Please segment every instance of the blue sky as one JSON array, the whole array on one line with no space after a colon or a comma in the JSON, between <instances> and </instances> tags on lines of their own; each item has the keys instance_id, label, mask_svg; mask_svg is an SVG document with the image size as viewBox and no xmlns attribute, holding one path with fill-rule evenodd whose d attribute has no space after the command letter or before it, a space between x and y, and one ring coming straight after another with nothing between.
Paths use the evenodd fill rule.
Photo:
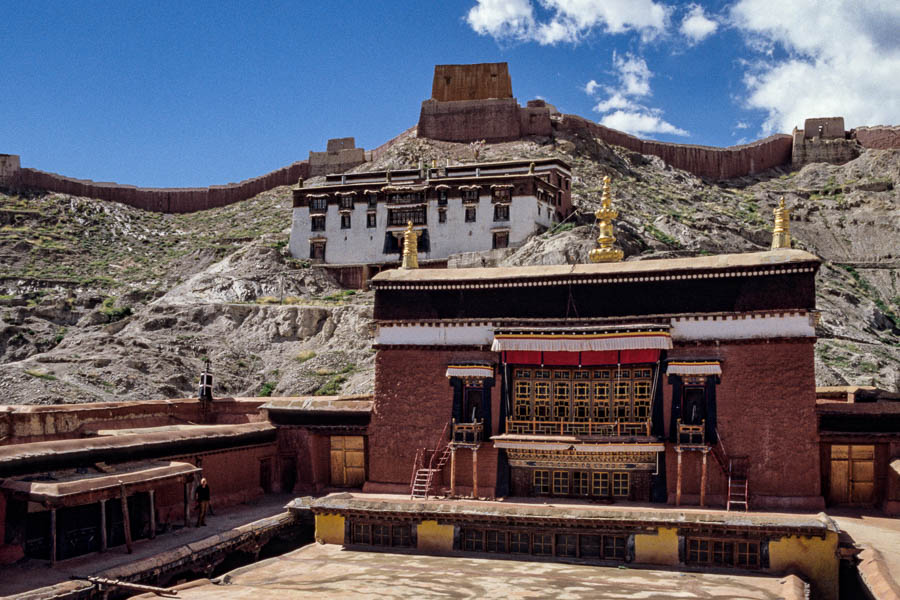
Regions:
<instances>
[{"instance_id":1,"label":"blue sky","mask_svg":"<svg viewBox=\"0 0 900 600\"><path fill-rule=\"evenodd\" d=\"M541 96L561 109L644 137L684 143L725 146L757 139L773 132L788 132L805 117L843 115L849 126L900 123L900 1L784 0L743 0L684 3L647 0L479 0L428 2L151 2L0 2L0 72L5 86L0 98L0 152L22 155L22 165L76 177L146 186L207 186L254 177L308 156L309 150L323 150L329 137L355 136L358 144L370 150L416 122L421 101L429 96L434 64L507 61L519 103Z\"/></svg>"}]
</instances>

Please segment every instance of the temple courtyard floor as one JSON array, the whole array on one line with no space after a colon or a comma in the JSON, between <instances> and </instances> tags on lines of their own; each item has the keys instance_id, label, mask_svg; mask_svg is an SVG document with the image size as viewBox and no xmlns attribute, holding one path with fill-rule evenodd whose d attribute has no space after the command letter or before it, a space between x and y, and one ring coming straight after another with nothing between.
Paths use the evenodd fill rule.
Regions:
<instances>
[{"instance_id":1,"label":"temple courtyard floor","mask_svg":"<svg viewBox=\"0 0 900 600\"><path fill-rule=\"evenodd\" d=\"M225 599L234 600L277 597L281 600L300 598L361 599L394 598L412 599L553 598L564 600L599 598L659 599L664 598L695 599L765 599L803 597L792 594L803 585L793 576L783 578L591 566L553 562L527 561L449 556L429 556L406 553L344 551L340 546L312 544L298 550L230 572L216 584L206 581L180 586L177 597L187 600ZM150 594L138 598L155 598Z\"/></svg>"}]
</instances>

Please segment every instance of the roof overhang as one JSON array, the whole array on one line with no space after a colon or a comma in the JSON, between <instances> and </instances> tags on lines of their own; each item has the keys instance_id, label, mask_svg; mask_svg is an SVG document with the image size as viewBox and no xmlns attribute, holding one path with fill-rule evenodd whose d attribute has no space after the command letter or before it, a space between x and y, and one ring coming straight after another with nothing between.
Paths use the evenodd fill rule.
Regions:
<instances>
[{"instance_id":1,"label":"roof overhang","mask_svg":"<svg viewBox=\"0 0 900 600\"><path fill-rule=\"evenodd\" d=\"M648 349L667 350L673 347L668 325L638 325L605 329L589 328L498 328L494 330L494 338L491 349L495 352L518 351L563 352L597 352L623 350L644 350Z\"/></svg>"}]
</instances>

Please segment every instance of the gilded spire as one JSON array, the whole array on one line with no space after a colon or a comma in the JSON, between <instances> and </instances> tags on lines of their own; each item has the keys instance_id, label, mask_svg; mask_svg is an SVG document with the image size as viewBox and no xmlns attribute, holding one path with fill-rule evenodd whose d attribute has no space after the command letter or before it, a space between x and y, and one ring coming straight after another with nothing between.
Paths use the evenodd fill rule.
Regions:
<instances>
[{"instance_id":1,"label":"gilded spire","mask_svg":"<svg viewBox=\"0 0 900 600\"><path fill-rule=\"evenodd\" d=\"M621 261L624 254L621 249L614 247L615 239L614 227L611 221L618 216L618 212L612 205L612 200L609 176L605 176L603 182L603 189L600 209L595 212L599 234L597 240L599 247L591 250L589 257L592 262L614 262Z\"/></svg>"},{"instance_id":2,"label":"gilded spire","mask_svg":"<svg viewBox=\"0 0 900 600\"><path fill-rule=\"evenodd\" d=\"M774 210L775 223L773 233L771 248L773 250L784 248L791 249L790 219L790 210L786 207L784 197L782 196L778 205Z\"/></svg>"},{"instance_id":3,"label":"gilded spire","mask_svg":"<svg viewBox=\"0 0 900 600\"><path fill-rule=\"evenodd\" d=\"M403 249L401 269L418 269L418 241L419 233L413 230L413 221L408 221L407 229L403 233Z\"/></svg>"}]
</instances>

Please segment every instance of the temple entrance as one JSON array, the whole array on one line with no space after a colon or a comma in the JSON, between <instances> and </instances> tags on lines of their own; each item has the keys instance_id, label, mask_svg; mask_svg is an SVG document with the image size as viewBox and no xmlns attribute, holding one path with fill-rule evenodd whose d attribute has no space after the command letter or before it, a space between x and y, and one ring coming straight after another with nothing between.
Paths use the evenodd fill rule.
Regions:
<instances>
[{"instance_id":1,"label":"temple entrance","mask_svg":"<svg viewBox=\"0 0 900 600\"><path fill-rule=\"evenodd\" d=\"M700 387L686 387L684 390L682 404L682 423L688 425L699 425L703 424L706 418L706 401L704 388Z\"/></svg>"},{"instance_id":2,"label":"temple entrance","mask_svg":"<svg viewBox=\"0 0 900 600\"><path fill-rule=\"evenodd\" d=\"M482 420L482 405L484 394L483 388L474 388L466 387L463 408L463 422L470 423L478 422Z\"/></svg>"},{"instance_id":3,"label":"temple entrance","mask_svg":"<svg viewBox=\"0 0 900 600\"><path fill-rule=\"evenodd\" d=\"M875 500L874 470L874 445L831 445L831 458L830 481L828 497L829 504L849 504L858 505L873 504Z\"/></svg>"},{"instance_id":4,"label":"temple entrance","mask_svg":"<svg viewBox=\"0 0 900 600\"><path fill-rule=\"evenodd\" d=\"M364 436L331 436L331 449L330 453L331 459L331 485L345 487L361 487L365 481L365 461Z\"/></svg>"}]
</instances>

